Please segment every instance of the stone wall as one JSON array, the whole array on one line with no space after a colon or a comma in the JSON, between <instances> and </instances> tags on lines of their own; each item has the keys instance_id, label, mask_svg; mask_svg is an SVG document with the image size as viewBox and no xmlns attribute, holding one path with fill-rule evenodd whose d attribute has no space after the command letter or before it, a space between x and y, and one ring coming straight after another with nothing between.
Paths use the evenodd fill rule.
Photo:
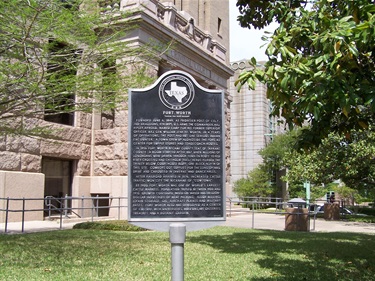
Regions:
<instances>
[{"instance_id":1,"label":"stone wall","mask_svg":"<svg viewBox=\"0 0 375 281\"><path fill-rule=\"evenodd\" d=\"M5 199L9 197L8 209L11 211L8 214L8 222L21 221L22 217L22 210L39 210L43 209L43 200L26 200L24 205L22 200L15 200L23 197L27 199L34 198L44 198L44 175L40 173L14 172L8 171L0 171L0 208L5 210L7 203ZM26 220L43 220L43 212L39 211L26 211L24 218ZM0 212L0 222L5 222L5 212Z\"/></svg>"},{"instance_id":2,"label":"stone wall","mask_svg":"<svg viewBox=\"0 0 375 281\"><path fill-rule=\"evenodd\" d=\"M49 157L69 159L75 159L85 161L90 161L90 154L91 130L83 128L67 126L45 122L41 120L35 125L48 128L48 132L44 132L39 136L33 136L8 135L0 137L0 170L9 171L16 171L40 173L42 156Z\"/></svg>"},{"instance_id":3,"label":"stone wall","mask_svg":"<svg viewBox=\"0 0 375 281\"><path fill-rule=\"evenodd\" d=\"M112 129L102 130L97 130L93 132L95 134L94 139L95 139L94 154L94 176L123 176L127 175L127 157L128 153L127 136L127 127L123 126Z\"/></svg>"}]
</instances>

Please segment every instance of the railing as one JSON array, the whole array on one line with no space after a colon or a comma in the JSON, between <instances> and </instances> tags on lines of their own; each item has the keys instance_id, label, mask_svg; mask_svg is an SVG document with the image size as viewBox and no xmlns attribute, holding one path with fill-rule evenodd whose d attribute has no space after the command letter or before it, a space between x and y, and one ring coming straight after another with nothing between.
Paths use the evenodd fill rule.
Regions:
<instances>
[{"instance_id":1,"label":"railing","mask_svg":"<svg viewBox=\"0 0 375 281\"><path fill-rule=\"evenodd\" d=\"M5 222L4 229L6 234L8 230L8 225L10 221L16 221L21 223L22 232L24 232L25 225L25 221L30 221L30 216L36 214L39 219L33 219L39 221L45 219L55 219L60 221L60 229L62 229L63 219L80 218L84 218L93 220L99 217L125 218L128 210L128 197L101 197L97 196L93 197L71 197L69 196L58 198L48 196L44 198L0 198L0 223ZM289 205L280 198L262 197L249 197L243 198L227 197L226 202L227 216L230 217L237 212L247 212L252 215L252 227L254 229L255 213L286 214L285 208ZM316 212L310 213L314 220L313 229L315 229ZM240 205L245 208L238 208L234 209L234 205ZM13 218L17 216L17 221ZM29 215L28 219L24 218Z\"/></svg>"},{"instance_id":2,"label":"railing","mask_svg":"<svg viewBox=\"0 0 375 281\"><path fill-rule=\"evenodd\" d=\"M40 218L55 219L60 219L60 229L62 229L63 218L91 218L92 222L95 217L99 217L101 210L105 210L105 213L112 214L113 218L117 212L117 218L121 219L127 211L127 197L101 197L97 196L93 197L72 197L68 196L60 198L56 198L51 196L43 198L0 198L0 206L5 206L0 209L0 214L1 222L5 222L4 232L7 233L10 216L19 213L21 214L21 218L13 219L13 221L21 222L22 233L24 232L25 220L26 214L37 214L35 215ZM109 204L102 204L106 202ZM40 208L37 206L44 206ZM26 205L30 205L27 208Z\"/></svg>"},{"instance_id":3,"label":"railing","mask_svg":"<svg viewBox=\"0 0 375 281\"><path fill-rule=\"evenodd\" d=\"M310 213L308 210L307 213L302 211L302 206L298 206L295 211L291 212L291 213L286 211L286 208L291 206L292 204L285 202L282 198L270 197L227 197L226 200L228 206L227 211L227 216L230 217L236 212L245 212L251 213L251 221L252 225L251 228L254 229L255 227L255 213L263 213L281 215L291 215L299 217L300 216L308 216L308 226L307 224L308 231L315 230L316 213ZM234 204L239 205L243 207L242 209L236 209L235 212L232 208ZM313 226L310 230L310 217L314 218L313 219Z\"/></svg>"},{"instance_id":4,"label":"railing","mask_svg":"<svg viewBox=\"0 0 375 281\"><path fill-rule=\"evenodd\" d=\"M272 197L226 197L227 203L228 205L229 203L229 208L227 211L227 215L230 216L232 215L232 206L235 205L240 205L251 210L260 210L265 208L266 207L275 207L275 211L280 210L278 211L282 211L286 207L288 203L284 202L282 198Z\"/></svg>"},{"instance_id":5,"label":"railing","mask_svg":"<svg viewBox=\"0 0 375 281\"><path fill-rule=\"evenodd\" d=\"M51 196L46 196L45 199L44 203L45 205L48 209L48 217L51 218L53 212L61 213L65 213L64 214L65 217L69 217L68 215L68 211L73 214L77 217L81 218L82 217L71 208L70 209L68 203L72 200L71 197L67 196L63 198L58 198ZM58 206L56 206L52 203L58 204Z\"/></svg>"}]
</instances>

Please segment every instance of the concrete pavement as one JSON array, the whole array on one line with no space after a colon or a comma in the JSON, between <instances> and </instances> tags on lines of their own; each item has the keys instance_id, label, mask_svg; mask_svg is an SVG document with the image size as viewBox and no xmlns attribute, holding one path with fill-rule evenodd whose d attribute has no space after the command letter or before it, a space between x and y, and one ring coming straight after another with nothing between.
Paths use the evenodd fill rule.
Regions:
<instances>
[{"instance_id":1,"label":"concrete pavement","mask_svg":"<svg viewBox=\"0 0 375 281\"><path fill-rule=\"evenodd\" d=\"M227 218L226 222L221 225L226 226L244 228L265 229L284 231L285 225L285 216L276 214L254 213L248 212L246 213L237 214ZM342 221L326 221L323 219L318 219L314 222L313 218L310 221L310 231L321 232L351 232L375 234L375 224L359 223ZM16 222L8 223L7 228L7 233L10 234L22 233L22 227L24 233L28 233L46 231L65 229L70 229L77 223L82 221L64 219L60 225L60 220L30 221L25 221L23 228L21 222ZM5 223L0 223L0 234L5 234ZM91 221L91 219L87 219L87 221Z\"/></svg>"},{"instance_id":2,"label":"concrete pavement","mask_svg":"<svg viewBox=\"0 0 375 281\"><path fill-rule=\"evenodd\" d=\"M48 231L56 230L71 229L77 222L78 221L72 222L63 222L60 226L60 220L46 220L42 221L25 221L23 226L21 222L14 222L8 223L6 231L5 228L5 223L0 223L0 234L4 234L5 232L8 234L13 234L28 233Z\"/></svg>"},{"instance_id":3,"label":"concrete pavement","mask_svg":"<svg viewBox=\"0 0 375 281\"><path fill-rule=\"evenodd\" d=\"M250 212L248 213L240 214L228 217L224 225L227 226L245 228L263 229L276 230L284 231L285 227L285 215L274 214L260 213L255 212L254 215ZM342 220L338 221L327 221L323 219L316 219L310 218L310 231L321 232L347 232L368 233L375 234L375 224L352 222Z\"/></svg>"}]
</instances>

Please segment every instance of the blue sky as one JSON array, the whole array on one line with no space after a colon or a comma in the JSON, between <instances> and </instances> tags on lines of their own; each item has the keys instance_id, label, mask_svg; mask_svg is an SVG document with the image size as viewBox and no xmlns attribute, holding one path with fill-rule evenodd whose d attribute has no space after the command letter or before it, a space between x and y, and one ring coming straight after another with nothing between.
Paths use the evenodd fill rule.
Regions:
<instances>
[{"instance_id":1,"label":"blue sky","mask_svg":"<svg viewBox=\"0 0 375 281\"><path fill-rule=\"evenodd\" d=\"M265 49L263 46L262 50L260 47L266 43L260 39L264 34L264 30L259 30L242 28L239 24L236 19L239 14L238 9L236 6L236 0L230 0L230 60L231 62L243 59L250 59L254 56L258 61L262 60L266 60ZM266 29L272 32L276 25L270 26L272 27Z\"/></svg>"}]
</instances>

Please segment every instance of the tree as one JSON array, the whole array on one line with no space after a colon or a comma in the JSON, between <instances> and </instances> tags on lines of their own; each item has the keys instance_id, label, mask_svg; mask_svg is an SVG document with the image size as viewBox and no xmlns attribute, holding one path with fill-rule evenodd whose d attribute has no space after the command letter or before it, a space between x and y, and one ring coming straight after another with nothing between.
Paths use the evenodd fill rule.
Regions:
<instances>
[{"instance_id":1,"label":"tree","mask_svg":"<svg viewBox=\"0 0 375 281\"><path fill-rule=\"evenodd\" d=\"M300 133L300 130L292 130L294 131L289 131L283 134L277 135L273 137L272 141L265 147L259 151L259 155L263 157L263 163L267 168L270 171L271 175L285 167L286 156L285 155L289 153L295 149L296 140Z\"/></svg>"},{"instance_id":2,"label":"tree","mask_svg":"<svg viewBox=\"0 0 375 281\"><path fill-rule=\"evenodd\" d=\"M307 151L298 147L297 145L302 129L289 131L284 134L276 136L266 147L259 151L263 159L263 163L249 173L247 177L236 182L235 185L235 192L249 196L263 192L269 194L271 187L265 183L275 182L274 177L276 171L287 168L287 174L280 179L288 183L289 188L288 190L291 197L303 197L306 191L303 186L304 181L309 181L311 184L311 191L312 199L321 198L328 190L333 190L339 192L343 196L352 200L355 196L357 201L361 196L365 198L374 198L375 176L375 131L371 125L367 130L350 131L352 138L349 140L344 136L333 132L323 139L320 145L311 150ZM342 185L331 185L339 179Z\"/></svg>"},{"instance_id":3,"label":"tree","mask_svg":"<svg viewBox=\"0 0 375 281\"><path fill-rule=\"evenodd\" d=\"M118 11L114 13L103 10L96 1L60 0L9 0L0 2L0 132L5 133L32 134L41 132L36 124L47 115L46 120L51 121L58 115L68 115L75 111L109 110L124 104L124 95L128 87L140 87L150 83L151 79L147 74L147 69L138 63L156 57L157 50L146 46L142 48L132 48L122 40L130 30L135 27L135 23L129 20L128 14ZM27 120L34 120L29 128ZM140 83L135 86L134 81Z\"/></svg>"},{"instance_id":4,"label":"tree","mask_svg":"<svg viewBox=\"0 0 375 281\"><path fill-rule=\"evenodd\" d=\"M234 192L243 197L250 196L277 196L281 192L277 190L276 181L276 173L286 167L286 155L291 153L293 151L298 133L298 129L284 134L274 136L271 142L264 148L259 151L259 155L263 158L263 163L259 165L248 173L247 177L239 180L234 183Z\"/></svg>"},{"instance_id":5,"label":"tree","mask_svg":"<svg viewBox=\"0 0 375 281\"><path fill-rule=\"evenodd\" d=\"M373 29L375 22L375 1L367 0L318 0L312 1L290 0L238 0L237 5L241 14L238 19L243 27L262 28L274 21L280 25L271 36L264 38L269 41L265 52L269 59L262 68L258 67L255 59L250 59L254 69L241 74L236 84L240 87L247 83L251 88L255 88L255 79L267 85L267 96L274 104L273 115L281 115L289 127L311 125L302 135L305 146L318 143L332 131L345 134L347 138L351 137L350 133L355 129L367 129L375 114L375 78L373 74L375 69L375 36Z\"/></svg>"},{"instance_id":6,"label":"tree","mask_svg":"<svg viewBox=\"0 0 375 281\"><path fill-rule=\"evenodd\" d=\"M288 173L285 179L290 182L292 186L304 181L308 180L317 185L326 185L340 179L349 189L356 190L364 197L373 197L375 184L375 132L372 126L368 130L354 131L351 132L351 139L349 140L343 135L332 133L322 141L321 145L312 151L308 153L302 150L295 150L290 152L285 155L285 163L288 167Z\"/></svg>"},{"instance_id":7,"label":"tree","mask_svg":"<svg viewBox=\"0 0 375 281\"><path fill-rule=\"evenodd\" d=\"M234 187L233 189L236 194L241 197L248 197L252 196L259 197L265 197L275 195L275 189L271 183L270 180L269 174L266 167L263 165L258 165L257 167L249 172L246 178L239 179L234 183Z\"/></svg>"}]
</instances>

